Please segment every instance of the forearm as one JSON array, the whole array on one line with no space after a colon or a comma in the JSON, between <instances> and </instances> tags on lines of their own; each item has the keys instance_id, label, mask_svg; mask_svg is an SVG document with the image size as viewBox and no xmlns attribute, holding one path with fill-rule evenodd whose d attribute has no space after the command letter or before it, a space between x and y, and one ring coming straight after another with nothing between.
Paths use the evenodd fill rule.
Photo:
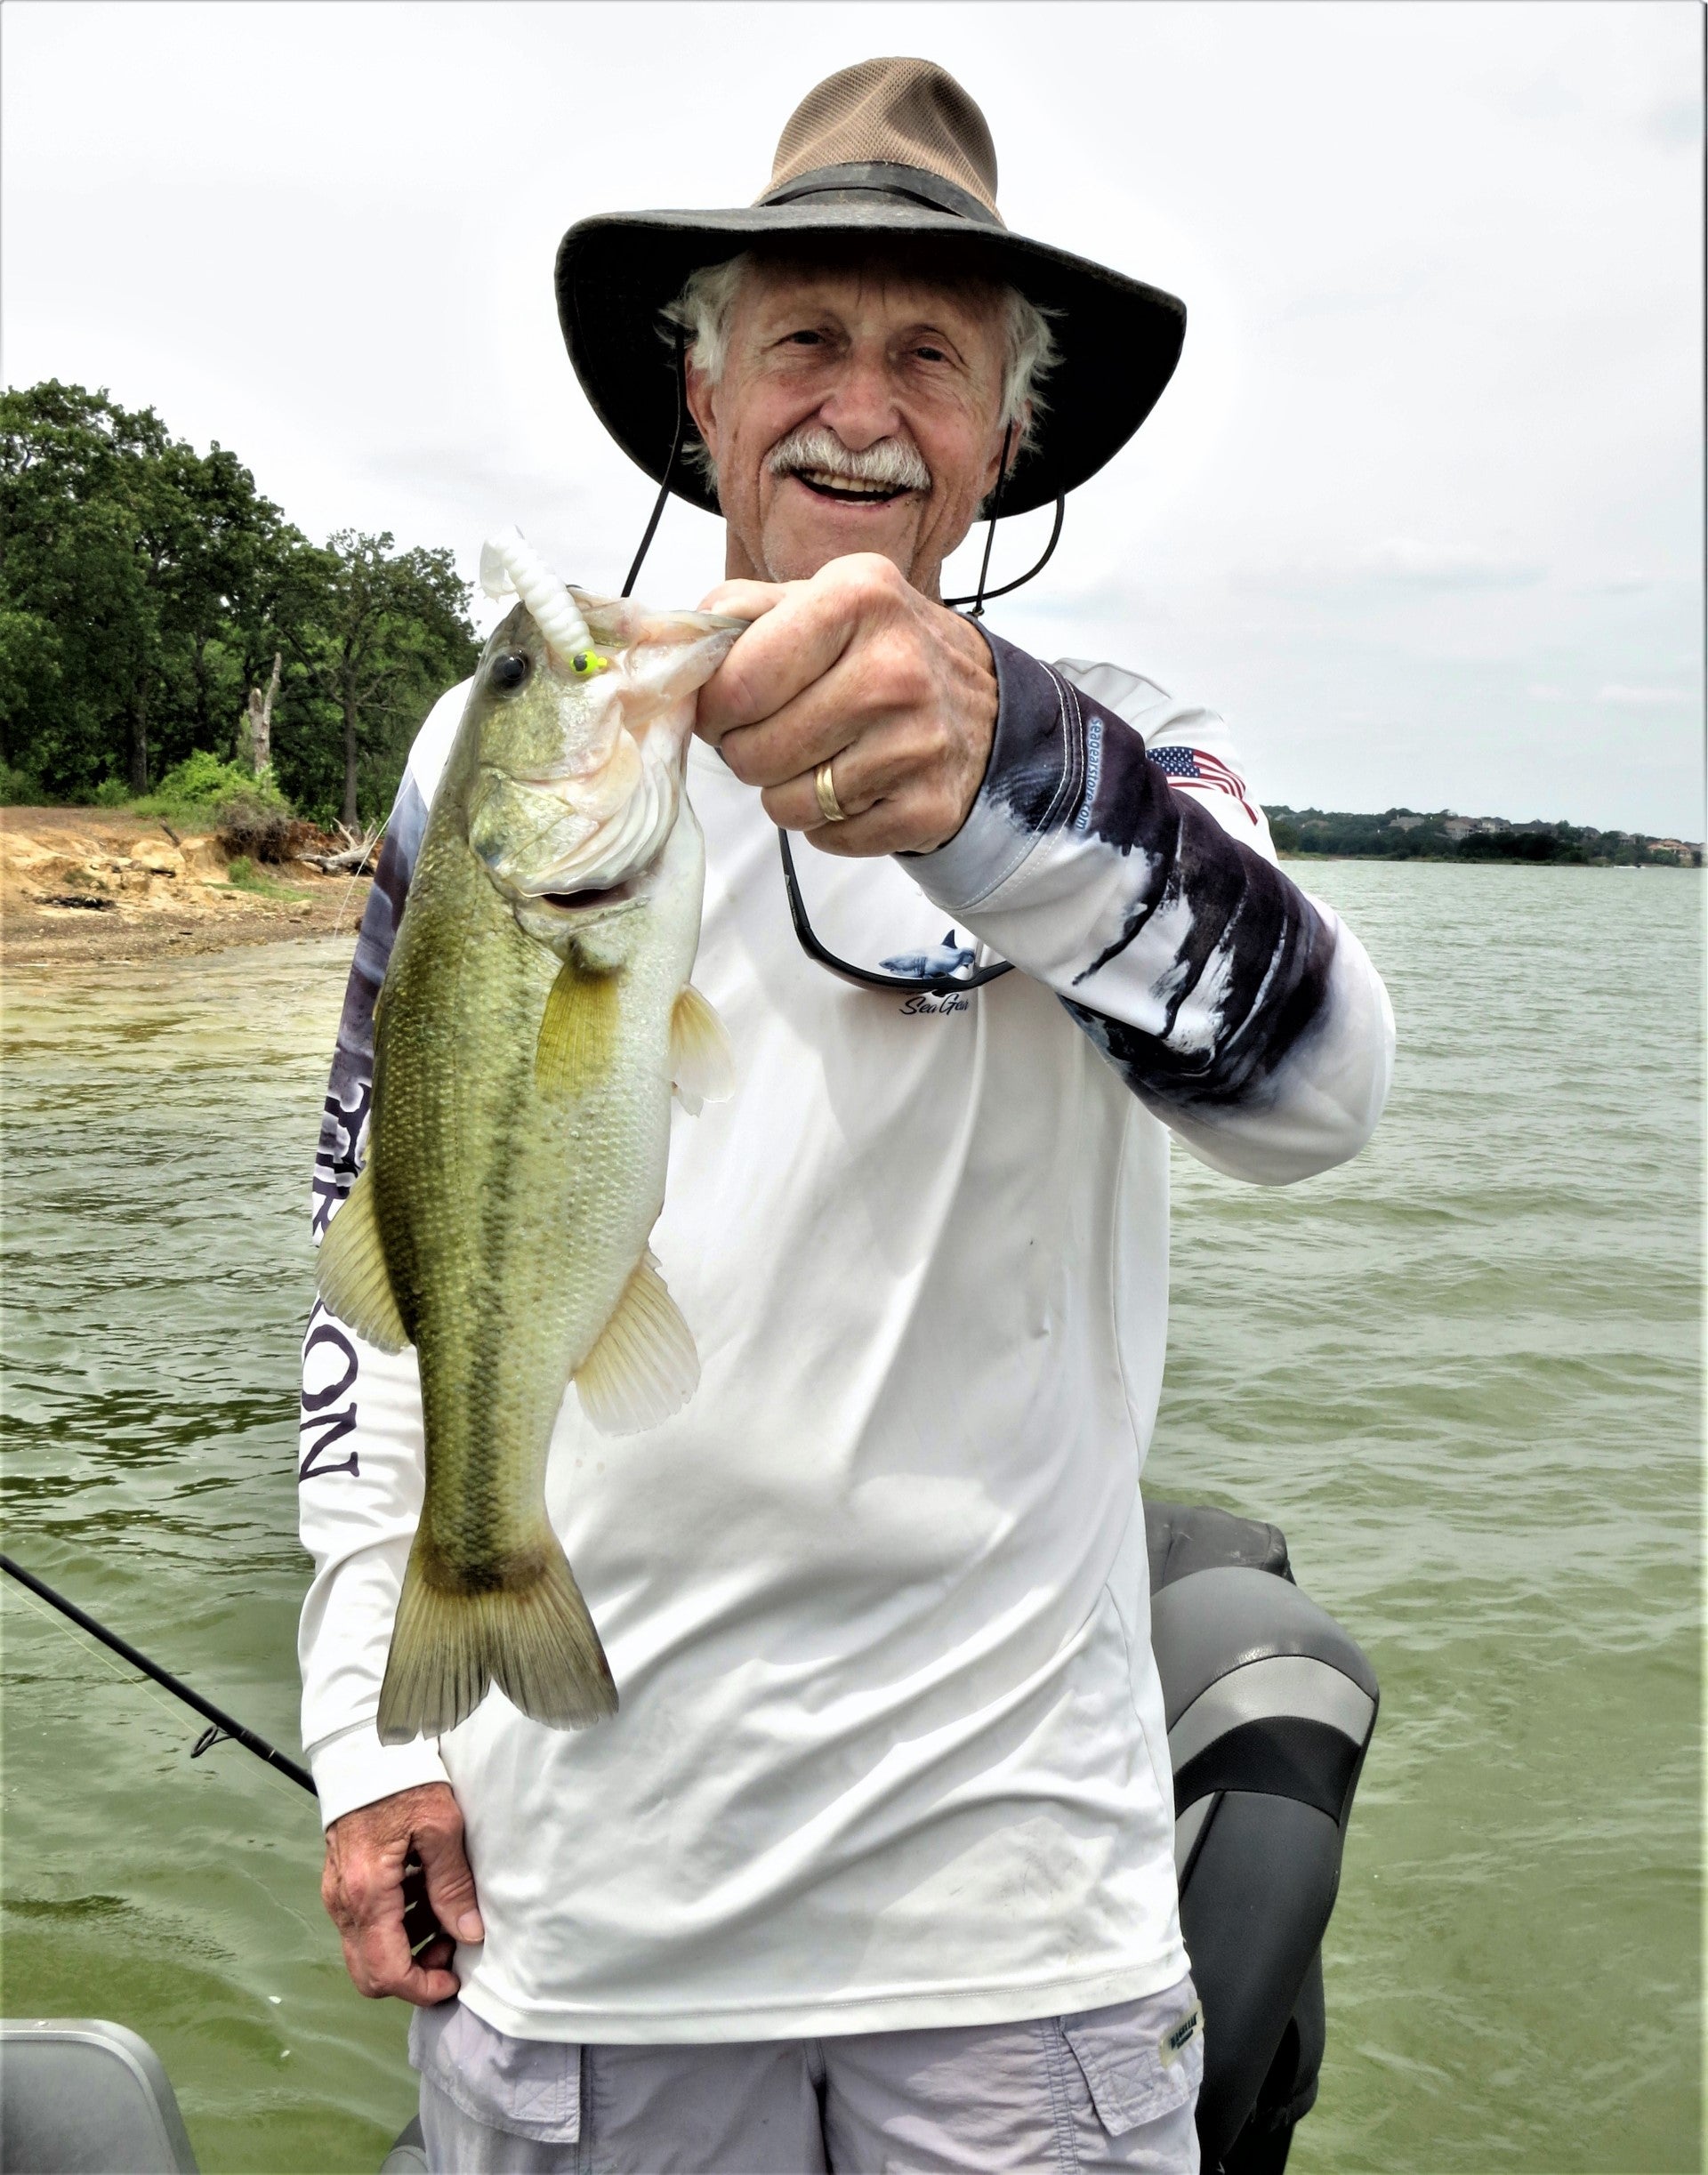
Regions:
<instances>
[{"instance_id":1,"label":"forearm","mask_svg":"<svg viewBox=\"0 0 1708 2175\"><path fill-rule=\"evenodd\" d=\"M317 1306L305 1338L299 1498L300 1533L316 1567L298 1629L302 1682L302 1739L320 1795L323 1824L398 1791L447 1777L434 1745L423 1740L403 1746L382 1746L374 1722L407 1559L422 1506L424 1469L418 1374L414 1352L381 1354Z\"/></svg>"},{"instance_id":2,"label":"forearm","mask_svg":"<svg viewBox=\"0 0 1708 2175\"><path fill-rule=\"evenodd\" d=\"M1002 688L996 738L983 785L965 824L947 846L906 863L929 896L1003 955L1051 987L1135 1093L1206 1161L1258 1182L1283 1182L1344 1160L1364 1144L1380 1113L1391 1067L1392 1024L1382 987L1357 938L1269 861L1229 835L1189 793L1175 792L1131 727L1024 653L993 640Z\"/></svg>"}]
</instances>

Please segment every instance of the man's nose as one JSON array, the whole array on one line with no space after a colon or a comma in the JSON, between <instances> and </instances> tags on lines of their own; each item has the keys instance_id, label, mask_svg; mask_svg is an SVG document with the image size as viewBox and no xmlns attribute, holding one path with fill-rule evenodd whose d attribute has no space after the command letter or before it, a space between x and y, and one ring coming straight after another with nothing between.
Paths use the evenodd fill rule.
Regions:
<instances>
[{"instance_id":1,"label":"man's nose","mask_svg":"<svg viewBox=\"0 0 1708 2175\"><path fill-rule=\"evenodd\" d=\"M889 372L882 355L868 356L850 355L818 407L818 417L850 451L862 451L882 439L904 434Z\"/></svg>"}]
</instances>

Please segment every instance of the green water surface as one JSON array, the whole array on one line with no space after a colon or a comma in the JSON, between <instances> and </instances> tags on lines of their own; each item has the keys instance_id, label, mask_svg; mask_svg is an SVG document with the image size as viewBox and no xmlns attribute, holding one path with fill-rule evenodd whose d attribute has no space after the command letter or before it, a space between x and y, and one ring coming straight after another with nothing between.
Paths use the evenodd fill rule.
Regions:
<instances>
[{"instance_id":1,"label":"green water surface","mask_svg":"<svg viewBox=\"0 0 1708 2175\"><path fill-rule=\"evenodd\" d=\"M1299 863L1293 873L1347 913L1386 975L1400 1024L1401 1070L1382 1132L1357 1164L1282 1193L1237 1187L1177 1154L1171 1367L1148 1484L1277 1520L1288 1532L1300 1578L1372 1655L1384 1694L1326 1952L1329 2042L1319 2105L1299 2131L1292 2170L1651 2171L1699 2168L1701 881L1694 873ZM277 1742L295 1750L294 1620L307 1572L293 1529L296 1346L310 1290L306 1181L350 945L316 941L157 965L13 971L4 987L4 1402L9 1550ZM356 1996L318 1900L318 1838L312 1801L233 1745L188 1760L199 1724L4 1582L4 2012L107 2015L144 2033L165 2059L205 2171L369 2171L414 2108L403 2010Z\"/></svg>"}]
</instances>

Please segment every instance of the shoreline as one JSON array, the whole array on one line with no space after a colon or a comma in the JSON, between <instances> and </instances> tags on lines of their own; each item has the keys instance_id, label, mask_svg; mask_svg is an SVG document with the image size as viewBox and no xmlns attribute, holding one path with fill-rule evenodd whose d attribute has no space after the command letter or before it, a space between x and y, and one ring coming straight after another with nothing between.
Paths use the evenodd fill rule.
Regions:
<instances>
[{"instance_id":1,"label":"shoreline","mask_svg":"<svg viewBox=\"0 0 1708 2175\"><path fill-rule=\"evenodd\" d=\"M340 937L353 946L372 882L368 876L326 875L299 861L256 871L271 893L235 886L211 826L190 828L116 810L56 808L0 808L0 971L68 964L142 964L310 938ZM1453 856L1312 853L1281 853L1280 863L1396 863L1482 868L1612 868L1619 864L1494 859L1468 862Z\"/></svg>"},{"instance_id":2,"label":"shoreline","mask_svg":"<svg viewBox=\"0 0 1708 2175\"><path fill-rule=\"evenodd\" d=\"M255 890L234 882L211 825L192 827L116 810L75 808L7 808L0 810L0 969L72 963L147 963L309 937L346 936L353 946L372 881L367 876L326 875L301 862L261 866L252 876Z\"/></svg>"}]
</instances>

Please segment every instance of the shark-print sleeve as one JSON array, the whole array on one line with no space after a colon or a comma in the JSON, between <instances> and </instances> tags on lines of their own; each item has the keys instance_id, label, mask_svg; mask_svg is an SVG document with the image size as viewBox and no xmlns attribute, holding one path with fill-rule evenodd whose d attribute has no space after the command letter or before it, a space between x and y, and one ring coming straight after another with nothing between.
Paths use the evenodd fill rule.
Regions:
<instances>
[{"instance_id":1,"label":"shark-print sleeve","mask_svg":"<svg viewBox=\"0 0 1708 2175\"><path fill-rule=\"evenodd\" d=\"M1051 667L989 634L1001 693L995 745L981 791L962 830L944 847L906 863L928 896L1016 965L1048 985L1135 1094L1207 1164L1257 1183L1285 1183L1354 1156L1374 1130L1391 1076L1395 1030L1385 990L1361 944L1331 910L1303 894L1264 851L1268 832L1245 844L1232 818L1209 810L1204 793L1178 790L1133 725Z\"/></svg>"},{"instance_id":2,"label":"shark-print sleeve","mask_svg":"<svg viewBox=\"0 0 1708 2175\"><path fill-rule=\"evenodd\" d=\"M338 1028L311 1182L312 1235L318 1245L333 1214L347 1196L365 1160L373 1074L375 1004L389 963L435 788L471 684L466 681L450 690L433 708L417 737L387 824L386 834L359 930Z\"/></svg>"}]
</instances>

